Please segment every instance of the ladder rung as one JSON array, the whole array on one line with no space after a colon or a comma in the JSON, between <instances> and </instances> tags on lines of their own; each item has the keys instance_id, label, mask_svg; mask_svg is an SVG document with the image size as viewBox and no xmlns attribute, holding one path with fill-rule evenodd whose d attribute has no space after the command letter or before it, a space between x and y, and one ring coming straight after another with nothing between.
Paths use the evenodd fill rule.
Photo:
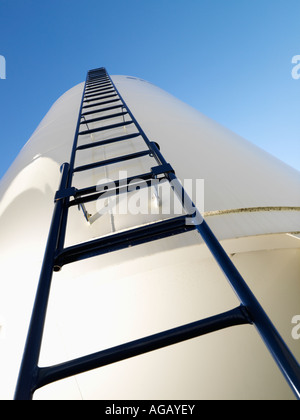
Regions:
<instances>
[{"instance_id":1,"label":"ladder rung","mask_svg":"<svg viewBox=\"0 0 300 420\"><path fill-rule=\"evenodd\" d=\"M121 162L138 158L143 157L150 154L151 153L150 149L145 151L137 152L136 153L120 156L115 158L107 159L103 161L93 163L85 165L80 166L76 168L74 168L73 172L79 172L96 168Z\"/></svg>"},{"instance_id":2,"label":"ladder rung","mask_svg":"<svg viewBox=\"0 0 300 420\"><path fill-rule=\"evenodd\" d=\"M82 109L91 108L92 108L99 105L100 107L100 105L104 105L120 101L120 98L116 98L118 99L112 99L107 101L101 102L95 104L87 105L82 106ZM99 112L103 110L101 109L100 109ZM122 105L124 104L120 104L120 106Z\"/></svg>"},{"instance_id":3,"label":"ladder rung","mask_svg":"<svg viewBox=\"0 0 300 420\"><path fill-rule=\"evenodd\" d=\"M111 95L106 95L106 94L105 92L104 96L99 96L95 98L82 101L85 102L83 103L95 101L103 99L105 99L117 96L117 93L109 94ZM111 92L115 92L113 89Z\"/></svg>"},{"instance_id":4,"label":"ladder rung","mask_svg":"<svg viewBox=\"0 0 300 420\"><path fill-rule=\"evenodd\" d=\"M69 202L69 206L72 207L84 201L86 197L89 201L95 201L88 199L92 196L88 194L98 193L101 194L108 191L114 191L119 188L126 187L134 181L138 181L140 180L147 181L154 180L153 176L153 172L146 172L148 173L131 176L125 179L119 179L115 181L109 182L106 184L94 185L93 187L89 187L83 188L79 190L75 189L71 189L67 194L63 194L67 197L74 197L74 200Z\"/></svg>"},{"instance_id":5,"label":"ladder rung","mask_svg":"<svg viewBox=\"0 0 300 420\"><path fill-rule=\"evenodd\" d=\"M92 78L87 81L87 86L90 86L95 84L98 83L102 82L103 83L109 81L109 78L105 77L94 77L96 78Z\"/></svg>"},{"instance_id":6,"label":"ladder rung","mask_svg":"<svg viewBox=\"0 0 300 420\"><path fill-rule=\"evenodd\" d=\"M108 87L110 88L100 90L99 92L95 93L94 93L90 95L85 95L85 99L90 98L96 96L98 96L100 91L101 92L103 93L100 93L100 95L105 94L112 93L110 92L115 92L115 91L112 87Z\"/></svg>"},{"instance_id":7,"label":"ladder rung","mask_svg":"<svg viewBox=\"0 0 300 420\"><path fill-rule=\"evenodd\" d=\"M81 190L77 190L75 194L72 194L75 198L68 203L69 207L75 206L95 201L99 199L104 193L106 198L113 196L114 197L121 194L127 193L132 191L132 188L148 188L158 184L162 180L153 179L153 173L151 172L146 174L130 177L126 179L116 181L111 183L111 182L104 185L100 185L86 188Z\"/></svg>"},{"instance_id":8,"label":"ladder rung","mask_svg":"<svg viewBox=\"0 0 300 420\"><path fill-rule=\"evenodd\" d=\"M106 82L101 82L97 83L92 86L86 86L86 91L88 90L90 91L102 88L107 88L109 86L113 86L111 82L109 81L104 81Z\"/></svg>"},{"instance_id":9,"label":"ladder rung","mask_svg":"<svg viewBox=\"0 0 300 420\"><path fill-rule=\"evenodd\" d=\"M88 71L88 75L95 74L95 73L99 73L101 72L103 74L107 75L107 71L106 71L105 67L101 66L103 67L95 68L97 69L92 69Z\"/></svg>"},{"instance_id":10,"label":"ladder rung","mask_svg":"<svg viewBox=\"0 0 300 420\"><path fill-rule=\"evenodd\" d=\"M91 84L87 84L85 88L85 92L86 92L100 88L103 88L108 86L112 86L111 82L109 81L105 81L103 82L99 82Z\"/></svg>"},{"instance_id":11,"label":"ladder rung","mask_svg":"<svg viewBox=\"0 0 300 420\"><path fill-rule=\"evenodd\" d=\"M87 74L89 75L99 72L99 73L101 72L106 75L107 73L105 67L101 66L103 67L101 67L94 69L89 70Z\"/></svg>"},{"instance_id":12,"label":"ladder rung","mask_svg":"<svg viewBox=\"0 0 300 420\"><path fill-rule=\"evenodd\" d=\"M55 262L56 270L58 270L64 265L77 261L118 250L145 243L194 230L196 226L192 225L186 224L187 215L183 215L178 217L157 222L148 224L147 225L117 233L104 237L66 248L58 255Z\"/></svg>"},{"instance_id":13,"label":"ladder rung","mask_svg":"<svg viewBox=\"0 0 300 420\"><path fill-rule=\"evenodd\" d=\"M157 179L156 175L158 172L166 175L165 171L171 172L172 168L168 163L167 167L162 165L151 168L151 172L132 176L124 179L112 181L107 183L85 188L79 190L74 187L57 191L55 198L55 202L60 199L74 197L74 199L68 203L69 207L93 201L97 200L102 194L107 193L110 195L118 195L124 192L131 192L127 188L134 186L134 187L138 186L141 188L154 186L159 183L164 179L166 181L169 179L165 177Z\"/></svg>"},{"instance_id":14,"label":"ladder rung","mask_svg":"<svg viewBox=\"0 0 300 420\"><path fill-rule=\"evenodd\" d=\"M107 86L103 87L97 87L93 89L88 90L88 92L86 89L85 93L85 96L89 95L89 94L98 92L105 91L113 87L112 86L111 84L107 84Z\"/></svg>"},{"instance_id":15,"label":"ladder rung","mask_svg":"<svg viewBox=\"0 0 300 420\"><path fill-rule=\"evenodd\" d=\"M106 82L96 83L92 85L86 85L85 93L86 92L87 92L100 88L106 87L108 86L112 86L111 82L107 81Z\"/></svg>"},{"instance_id":16,"label":"ladder rung","mask_svg":"<svg viewBox=\"0 0 300 420\"><path fill-rule=\"evenodd\" d=\"M92 80L96 78L107 78L107 75L102 73L93 73L95 74L88 75L87 81L88 80Z\"/></svg>"},{"instance_id":17,"label":"ladder rung","mask_svg":"<svg viewBox=\"0 0 300 420\"><path fill-rule=\"evenodd\" d=\"M87 77L87 81L89 81L99 78L107 78L107 75L98 73L94 73L96 74L90 75Z\"/></svg>"},{"instance_id":18,"label":"ladder rung","mask_svg":"<svg viewBox=\"0 0 300 420\"><path fill-rule=\"evenodd\" d=\"M85 98L92 96L98 96L96 95L102 96L109 93L114 92L116 92L112 85L103 89L95 90L96 91L91 93L93 94L85 93ZM96 92L100 92L101 93L96 93Z\"/></svg>"},{"instance_id":19,"label":"ladder rung","mask_svg":"<svg viewBox=\"0 0 300 420\"><path fill-rule=\"evenodd\" d=\"M98 74L96 73L92 75L90 75L87 77L87 81L89 81L99 78L107 78L107 75L98 73Z\"/></svg>"},{"instance_id":20,"label":"ladder rung","mask_svg":"<svg viewBox=\"0 0 300 420\"><path fill-rule=\"evenodd\" d=\"M91 134L97 132L113 129L120 127L126 126L131 124L134 122L132 121L126 121L124 122L118 123L107 126L95 128L95 129L86 130L79 133L77 134L82 135Z\"/></svg>"},{"instance_id":21,"label":"ladder rung","mask_svg":"<svg viewBox=\"0 0 300 420\"><path fill-rule=\"evenodd\" d=\"M107 73L105 71L101 69L102 70L95 70L91 72L89 72L87 77L89 78L97 76L107 77Z\"/></svg>"},{"instance_id":22,"label":"ladder rung","mask_svg":"<svg viewBox=\"0 0 300 420\"><path fill-rule=\"evenodd\" d=\"M111 81L109 80L103 80L105 81L100 81L92 84L90 85L86 85L86 89L87 89L91 90L96 88L98 86L112 85Z\"/></svg>"},{"instance_id":23,"label":"ladder rung","mask_svg":"<svg viewBox=\"0 0 300 420\"><path fill-rule=\"evenodd\" d=\"M81 124L86 124L99 121L110 119L126 115L129 112L125 111L123 112L121 112L108 115L92 119L89 120L85 120L80 123Z\"/></svg>"},{"instance_id":24,"label":"ladder rung","mask_svg":"<svg viewBox=\"0 0 300 420\"><path fill-rule=\"evenodd\" d=\"M91 94L91 93L95 93L102 90L102 91L108 89L112 88L112 85L110 84L102 86L98 86L92 89L87 90L86 88L85 92L85 96Z\"/></svg>"},{"instance_id":25,"label":"ladder rung","mask_svg":"<svg viewBox=\"0 0 300 420\"><path fill-rule=\"evenodd\" d=\"M92 69L88 71L88 75L96 73L101 72L106 75L107 73L105 67L101 66L103 67L95 68L97 69Z\"/></svg>"},{"instance_id":26,"label":"ladder rung","mask_svg":"<svg viewBox=\"0 0 300 420\"><path fill-rule=\"evenodd\" d=\"M103 85L110 82L110 80L108 79L94 79L96 80L87 82L86 87L87 88L92 88L98 85Z\"/></svg>"},{"instance_id":27,"label":"ladder rung","mask_svg":"<svg viewBox=\"0 0 300 420\"><path fill-rule=\"evenodd\" d=\"M90 143L78 146L77 149L78 150L82 150L90 148L97 147L117 142L131 139L140 136L140 134L138 133L133 133L133 134L122 136L117 137L100 141L92 143Z\"/></svg>"},{"instance_id":28,"label":"ladder rung","mask_svg":"<svg viewBox=\"0 0 300 420\"><path fill-rule=\"evenodd\" d=\"M167 330L123 344L91 354L67 361L57 365L39 368L39 378L38 387L44 386L56 381L75 375L94 369L106 366L115 363L175 344L221 330L227 328L242 325L252 324L247 313L247 308L242 305L229 311L227 311L204 319Z\"/></svg>"},{"instance_id":29,"label":"ladder rung","mask_svg":"<svg viewBox=\"0 0 300 420\"><path fill-rule=\"evenodd\" d=\"M116 109L121 107L125 107L121 104L117 105L116 105L109 107L104 108L91 111L86 112L80 115L83 116L99 113L108 111Z\"/></svg>"}]
</instances>

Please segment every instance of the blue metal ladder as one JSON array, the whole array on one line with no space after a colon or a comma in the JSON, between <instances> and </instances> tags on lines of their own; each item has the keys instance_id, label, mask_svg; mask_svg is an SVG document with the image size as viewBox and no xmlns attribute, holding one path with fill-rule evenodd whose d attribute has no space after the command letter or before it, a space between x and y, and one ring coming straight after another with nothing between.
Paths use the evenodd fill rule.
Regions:
<instances>
[{"instance_id":1,"label":"blue metal ladder","mask_svg":"<svg viewBox=\"0 0 300 420\"><path fill-rule=\"evenodd\" d=\"M195 207L177 179L173 168L164 158L157 144L149 140L118 91L104 67L88 72L84 88L70 162L62 165L61 183L55 197L55 206L30 324L15 394L15 400L30 400L37 389L55 381L177 343L215 331L237 325L250 324L255 326L297 398L300 399L300 366L249 288L199 212ZM56 365L40 368L38 364L53 272L58 271L66 264L174 235L187 232L195 229L199 233L234 290L240 302L240 306L224 313L108 349ZM113 234L69 247L64 247L69 207L80 206L87 220L90 216L86 209L85 204L96 200L109 190L112 195L127 194L129 185L133 178L141 180L148 185L155 179L163 178L171 183L172 188L189 215L193 218L193 224L186 224L186 214ZM72 185L73 174L87 170L142 157L149 155L154 158L157 164L149 172L124 180L118 180L102 189L98 185L78 190ZM135 153L81 166L75 167L76 154L82 150L132 139L139 136L145 141L145 150ZM78 139L84 135L122 127L133 124L136 132L78 146ZM89 122L108 121L108 125L90 129ZM116 117L124 118L125 114L128 119L110 125L109 120Z\"/></svg>"}]
</instances>

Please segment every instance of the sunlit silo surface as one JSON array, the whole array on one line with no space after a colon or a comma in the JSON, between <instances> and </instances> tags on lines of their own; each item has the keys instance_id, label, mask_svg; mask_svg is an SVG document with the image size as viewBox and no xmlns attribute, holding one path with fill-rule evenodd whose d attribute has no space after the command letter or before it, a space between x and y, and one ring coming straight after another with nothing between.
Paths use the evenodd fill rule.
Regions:
<instances>
[{"instance_id":1,"label":"sunlit silo surface","mask_svg":"<svg viewBox=\"0 0 300 420\"><path fill-rule=\"evenodd\" d=\"M193 199L200 202L205 220L259 301L299 363L300 341L293 337L293 319L300 311L300 173L149 82L129 76L111 76L113 83L149 140L156 143L181 182L192 180L191 194ZM129 124L130 116L111 93L109 82L95 80L90 86L81 83L68 91L56 101L20 153L0 184L1 277L0 284L0 399L12 399L14 395L54 207L54 198L61 180L61 165L70 161L79 113L85 114L80 121L78 141L71 187L81 190L107 182L149 173L157 165L151 153L144 153L145 143L133 124ZM55 365L213 316L239 306L240 302L197 230L188 231L85 258L63 265L53 276L39 363L40 367ZM293 399L294 394L253 325L237 325L69 377L39 388L34 394L35 399ZM168 212L162 211L166 198L163 192L163 184L146 188L125 193L132 211L115 211L113 197L104 198L69 207L64 247L70 249L78 245L141 227L149 229L158 221L175 217L176 198L170 188ZM204 180L204 197L196 195L196 180ZM118 157L130 155L130 159L118 161ZM86 99L81 104L84 87Z\"/></svg>"}]
</instances>

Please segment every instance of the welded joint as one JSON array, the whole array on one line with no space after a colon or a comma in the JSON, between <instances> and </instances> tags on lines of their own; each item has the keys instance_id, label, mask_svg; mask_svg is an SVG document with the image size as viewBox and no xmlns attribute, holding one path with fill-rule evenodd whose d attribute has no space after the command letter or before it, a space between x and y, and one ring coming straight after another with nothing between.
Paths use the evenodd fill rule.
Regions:
<instances>
[{"instance_id":1,"label":"welded joint","mask_svg":"<svg viewBox=\"0 0 300 420\"><path fill-rule=\"evenodd\" d=\"M240 305L240 307L239 308L243 316L247 322L248 324L253 325L254 323L253 318L252 320L251 314L248 308L244 305Z\"/></svg>"},{"instance_id":2,"label":"welded joint","mask_svg":"<svg viewBox=\"0 0 300 420\"><path fill-rule=\"evenodd\" d=\"M72 196L76 196L77 189L75 187L71 187L71 188L64 189L62 190L58 190L55 195L54 202L56 202L58 201L66 198L70 198Z\"/></svg>"},{"instance_id":3,"label":"welded joint","mask_svg":"<svg viewBox=\"0 0 300 420\"><path fill-rule=\"evenodd\" d=\"M152 171L153 178L158 178L159 175L162 175L166 174L171 173L171 172L175 174L175 172L171 165L169 164L161 164L163 165L156 166L151 168L151 173Z\"/></svg>"}]
</instances>

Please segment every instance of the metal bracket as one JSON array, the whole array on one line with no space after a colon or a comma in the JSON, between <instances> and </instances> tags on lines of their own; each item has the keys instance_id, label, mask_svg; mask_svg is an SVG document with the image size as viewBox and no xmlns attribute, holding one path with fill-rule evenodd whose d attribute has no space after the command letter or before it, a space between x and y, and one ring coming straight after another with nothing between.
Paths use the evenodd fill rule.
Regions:
<instances>
[{"instance_id":1,"label":"metal bracket","mask_svg":"<svg viewBox=\"0 0 300 420\"><path fill-rule=\"evenodd\" d=\"M168 164L163 164L158 166L152 167L151 170L152 173L154 178L157 178L159 174L160 175L172 172L173 173L175 174L175 172L171 165L167 163Z\"/></svg>"},{"instance_id":2,"label":"metal bracket","mask_svg":"<svg viewBox=\"0 0 300 420\"><path fill-rule=\"evenodd\" d=\"M54 202L57 202L63 199L68 198L72 196L75 198L76 198L76 194L78 191L79 190L74 187L71 187L66 189L60 190L57 191L55 197ZM82 203L78 205L78 209L79 211L82 210L85 218L88 223L91 216L91 215L86 209L84 203Z\"/></svg>"},{"instance_id":3,"label":"metal bracket","mask_svg":"<svg viewBox=\"0 0 300 420\"><path fill-rule=\"evenodd\" d=\"M54 199L54 202L56 202L62 199L64 199L73 196L75 197L77 190L75 187L71 187L66 189L60 190L57 191Z\"/></svg>"}]
</instances>

